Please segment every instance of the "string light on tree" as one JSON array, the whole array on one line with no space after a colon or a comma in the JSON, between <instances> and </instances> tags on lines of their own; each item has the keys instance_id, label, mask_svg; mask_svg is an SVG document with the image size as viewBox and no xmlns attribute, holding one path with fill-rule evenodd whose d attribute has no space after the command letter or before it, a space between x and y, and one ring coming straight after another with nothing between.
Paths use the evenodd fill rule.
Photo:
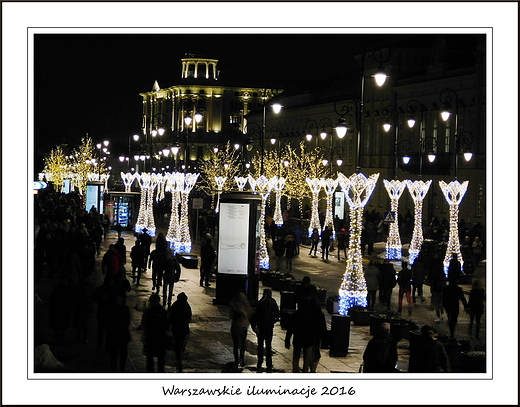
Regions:
<instances>
[{"instance_id":1,"label":"string light on tree","mask_svg":"<svg viewBox=\"0 0 520 407\"><path fill-rule=\"evenodd\" d=\"M261 269L269 270L270 266L269 256L266 243L265 222L265 215L266 203L272 188L274 187L273 182L266 177L262 175L256 179L251 176L247 177L254 193L257 189L262 201L261 207L260 222L259 220L260 228L260 238L259 261L259 265Z\"/></svg>"},{"instance_id":2,"label":"string light on tree","mask_svg":"<svg viewBox=\"0 0 520 407\"><path fill-rule=\"evenodd\" d=\"M180 223L179 221L180 234L179 251L184 252L191 252L192 244L189 225L188 205L189 199L189 195L195 184L199 176L199 173L185 173L184 176L184 181L180 190L181 197L180 208Z\"/></svg>"},{"instance_id":3,"label":"string light on tree","mask_svg":"<svg viewBox=\"0 0 520 407\"><path fill-rule=\"evenodd\" d=\"M402 245L399 233L398 216L398 206L399 200L408 182L406 181L393 180L389 181L385 179L383 182L391 201L391 211L395 216L394 222L390 222L389 234L386 245L386 258L391 259L401 259L402 255Z\"/></svg>"},{"instance_id":4,"label":"string light on tree","mask_svg":"<svg viewBox=\"0 0 520 407\"><path fill-rule=\"evenodd\" d=\"M146 233L154 237L156 230L153 213L153 196L156 185L156 179L149 173L142 173L140 174L136 174L136 178L140 186L141 190L140 208L134 230L137 233L142 233L144 229L147 229Z\"/></svg>"},{"instance_id":5,"label":"string light on tree","mask_svg":"<svg viewBox=\"0 0 520 407\"><path fill-rule=\"evenodd\" d=\"M306 178L306 182L310 189L312 194L311 209L311 218L308 231L308 236L311 238L312 232L315 228L319 230L321 229L321 225L319 219L318 207L319 195L322 185L321 179L315 178Z\"/></svg>"},{"instance_id":6,"label":"string light on tree","mask_svg":"<svg viewBox=\"0 0 520 407\"><path fill-rule=\"evenodd\" d=\"M281 209L281 194L285 186L286 180L282 177L275 177L277 176L271 178L271 182L273 186L275 193L275 208L273 220L277 226L282 226L284 222Z\"/></svg>"},{"instance_id":7,"label":"string light on tree","mask_svg":"<svg viewBox=\"0 0 520 407\"><path fill-rule=\"evenodd\" d=\"M322 177L321 182L321 187L325 190L326 196L326 211L324 225L329 227L332 231L332 239L335 240L336 238L333 217L333 196L336 189L338 185L339 180L337 179L328 178L324 179Z\"/></svg>"},{"instance_id":8,"label":"string light on tree","mask_svg":"<svg viewBox=\"0 0 520 407\"><path fill-rule=\"evenodd\" d=\"M215 208L215 213L217 213L219 212L219 208L220 198L222 192L226 181L227 181L227 177L222 177L219 176L215 177L215 182L217 186L217 202Z\"/></svg>"},{"instance_id":9,"label":"string light on tree","mask_svg":"<svg viewBox=\"0 0 520 407\"><path fill-rule=\"evenodd\" d=\"M129 173L125 173L121 172L121 178L123 183L125 187L125 193L127 193L131 192L131 187L133 183L136 178L136 174Z\"/></svg>"},{"instance_id":10,"label":"string light on tree","mask_svg":"<svg viewBox=\"0 0 520 407\"><path fill-rule=\"evenodd\" d=\"M340 300L338 313L341 315L347 315L349 309L355 306L366 307L367 303L366 297L367 293L366 281L364 277L362 256L361 249L361 237L363 214L363 209L370 198L378 180L379 174L372 174L367 178L361 173L356 173L348 178L338 172L338 182L342 189L350 209L350 234L348 251L346 269L339 291Z\"/></svg>"},{"instance_id":11,"label":"string light on tree","mask_svg":"<svg viewBox=\"0 0 520 407\"><path fill-rule=\"evenodd\" d=\"M439 184L447 202L450 206L450 211L449 232L447 248L443 263L446 277L448 277L448 270L450 261L455 254L463 270L464 261L460 249L460 243L458 231L459 210L459 206L467 190L469 181L465 181L461 183L458 181L453 181L448 184L441 180Z\"/></svg>"},{"instance_id":12,"label":"string light on tree","mask_svg":"<svg viewBox=\"0 0 520 407\"><path fill-rule=\"evenodd\" d=\"M408 190L414 202L414 227L409 248L409 264L412 265L419 254L424 240L423 235L423 227L422 216L423 202L432 182L431 179L425 182L421 180L412 181L408 179L407 186Z\"/></svg>"},{"instance_id":13,"label":"string light on tree","mask_svg":"<svg viewBox=\"0 0 520 407\"><path fill-rule=\"evenodd\" d=\"M175 253L180 252L180 242L181 238L180 225L180 214L179 207L181 200L180 194L184 186L184 178L185 174L180 172L175 172L166 174L166 181L165 190L171 192L172 196L171 212L169 225L166 237L166 239L169 243L170 248L172 248Z\"/></svg>"}]
</instances>

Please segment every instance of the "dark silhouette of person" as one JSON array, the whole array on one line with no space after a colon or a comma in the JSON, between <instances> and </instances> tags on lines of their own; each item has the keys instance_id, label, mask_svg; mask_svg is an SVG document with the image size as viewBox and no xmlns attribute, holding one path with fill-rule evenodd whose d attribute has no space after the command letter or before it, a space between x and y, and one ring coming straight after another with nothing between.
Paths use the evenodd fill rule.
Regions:
<instances>
[{"instance_id":1,"label":"dark silhouette of person","mask_svg":"<svg viewBox=\"0 0 520 407\"><path fill-rule=\"evenodd\" d=\"M183 372L183 365L182 356L185 351L190 330L189 328L189 324L192 318L192 311L188 301L187 295L182 291L177 297L177 300L168 308L168 319L171 329L173 341L173 350L175 354L178 374Z\"/></svg>"},{"instance_id":2,"label":"dark silhouette of person","mask_svg":"<svg viewBox=\"0 0 520 407\"><path fill-rule=\"evenodd\" d=\"M314 228L310 237L311 239L311 248L309 252L309 255L311 255L314 250L314 256L316 256L317 249L320 238L319 232L317 228Z\"/></svg>"},{"instance_id":3,"label":"dark silhouette of person","mask_svg":"<svg viewBox=\"0 0 520 407\"><path fill-rule=\"evenodd\" d=\"M146 357L146 372L154 372L154 357L157 357L158 372L162 373L165 372L165 358L167 339L168 320L166 311L160 304L160 297L156 294L152 294L149 299L149 308L144 312L141 323L144 330L144 349Z\"/></svg>"},{"instance_id":4,"label":"dark silhouette of person","mask_svg":"<svg viewBox=\"0 0 520 407\"><path fill-rule=\"evenodd\" d=\"M296 287L294 291L294 298L299 308L304 299L310 299L311 295L316 292L316 288L312 283L311 285L311 280L309 276L304 276L301 282L300 286Z\"/></svg>"},{"instance_id":5,"label":"dark silhouette of person","mask_svg":"<svg viewBox=\"0 0 520 407\"><path fill-rule=\"evenodd\" d=\"M337 254L339 262L341 259L341 252L343 252L343 255L346 260L347 255L348 237L345 227L344 229L343 227L337 235L337 240L338 252Z\"/></svg>"},{"instance_id":6,"label":"dark silhouette of person","mask_svg":"<svg viewBox=\"0 0 520 407\"><path fill-rule=\"evenodd\" d=\"M327 260L328 260L330 245L331 243L332 231L329 226L325 226L325 227L321 234L322 257L322 259Z\"/></svg>"},{"instance_id":7,"label":"dark silhouette of person","mask_svg":"<svg viewBox=\"0 0 520 407\"><path fill-rule=\"evenodd\" d=\"M149 259L149 267L152 267L152 291L156 290L158 294L162 283L164 270L166 265L167 256L169 252L167 248L159 244L156 249L151 252Z\"/></svg>"},{"instance_id":8,"label":"dark silhouette of person","mask_svg":"<svg viewBox=\"0 0 520 407\"><path fill-rule=\"evenodd\" d=\"M139 286L140 284L141 275L144 270L145 266L145 255L144 248L141 242L138 238L131 250L130 255L131 260L132 264L132 282Z\"/></svg>"},{"instance_id":9,"label":"dark silhouette of person","mask_svg":"<svg viewBox=\"0 0 520 407\"><path fill-rule=\"evenodd\" d=\"M262 372L263 359L265 353L267 372L272 372L273 367L272 354L272 342L274 325L278 321L279 315L279 308L276 300L272 298L272 292L269 288L264 289L262 298L261 298L251 319L251 326L257 336L257 355L258 359L257 366L257 372Z\"/></svg>"},{"instance_id":10,"label":"dark silhouette of person","mask_svg":"<svg viewBox=\"0 0 520 407\"><path fill-rule=\"evenodd\" d=\"M292 263L293 259L296 255L296 245L294 236L291 231L286 237L285 240L285 251L286 265L286 269L288 272L292 271Z\"/></svg>"},{"instance_id":11,"label":"dark silhouette of person","mask_svg":"<svg viewBox=\"0 0 520 407\"><path fill-rule=\"evenodd\" d=\"M117 361L119 357L119 372L126 372L126 364L128 352L128 344L131 340L129 328L130 320L130 313L124 297L117 296L110 300L107 308L106 323L106 349L109 353L111 372L117 372Z\"/></svg>"},{"instance_id":12,"label":"dark silhouette of person","mask_svg":"<svg viewBox=\"0 0 520 407\"><path fill-rule=\"evenodd\" d=\"M443 373L451 371L450 362L443 343L436 338L435 331L431 326L426 325L421 328L421 335L413 346L411 344L410 349L409 372L412 373Z\"/></svg>"},{"instance_id":13,"label":"dark silhouette of person","mask_svg":"<svg viewBox=\"0 0 520 407\"><path fill-rule=\"evenodd\" d=\"M413 281L412 294L412 299L415 304L416 300L416 296L420 297L422 303L426 302L425 301L423 289L426 273L426 269L424 261L424 256L420 255L415 259L412 268L412 277Z\"/></svg>"},{"instance_id":14,"label":"dark silhouette of person","mask_svg":"<svg viewBox=\"0 0 520 407\"><path fill-rule=\"evenodd\" d=\"M460 306L460 302L462 302L463 306L467 308L467 302L465 298L461 288L457 284L457 278L455 273L450 279L448 285L443 288L442 293L442 305L446 311L448 322L450 334L450 338L455 338L455 331L458 320L459 310ZM451 268L451 262L450 265Z\"/></svg>"},{"instance_id":15,"label":"dark silhouette of person","mask_svg":"<svg viewBox=\"0 0 520 407\"><path fill-rule=\"evenodd\" d=\"M276 271L279 271L282 265L282 261L285 251L285 241L280 234L276 235L276 236L272 246L275 254L276 260Z\"/></svg>"},{"instance_id":16,"label":"dark silhouette of person","mask_svg":"<svg viewBox=\"0 0 520 407\"><path fill-rule=\"evenodd\" d=\"M119 252L121 259L123 265L126 264L126 253L127 251L126 246L124 243L124 238L120 237L114 246L115 249Z\"/></svg>"},{"instance_id":17,"label":"dark silhouette of person","mask_svg":"<svg viewBox=\"0 0 520 407\"><path fill-rule=\"evenodd\" d=\"M472 288L470 292L467 306L467 310L470 315L469 333L471 336L473 329L474 323L476 324L475 329L476 329L475 336L477 338L479 338L479 333L481 326L481 318L484 312L484 305L486 297L484 288L480 285L479 280L475 279L472 284Z\"/></svg>"},{"instance_id":18,"label":"dark silhouette of person","mask_svg":"<svg viewBox=\"0 0 520 407\"><path fill-rule=\"evenodd\" d=\"M368 343L363 355L364 371L366 373L393 373L397 371L395 367L398 359L397 346L390 333L391 328L389 323L384 322L379 326L375 335Z\"/></svg>"},{"instance_id":19,"label":"dark silhouette of person","mask_svg":"<svg viewBox=\"0 0 520 407\"><path fill-rule=\"evenodd\" d=\"M50 325L55 334L55 339L61 342L65 342L67 329L70 327L72 314L75 304L75 299L72 287L68 278L61 277L59 282L53 289L49 301L49 319Z\"/></svg>"},{"instance_id":20,"label":"dark silhouette of person","mask_svg":"<svg viewBox=\"0 0 520 407\"><path fill-rule=\"evenodd\" d=\"M380 276L380 270L378 266L378 263L374 261L370 261L368 265L364 270L364 274L367 288L367 306L370 311L374 310L376 302L376 295L378 287Z\"/></svg>"},{"instance_id":21,"label":"dark silhouette of person","mask_svg":"<svg viewBox=\"0 0 520 407\"><path fill-rule=\"evenodd\" d=\"M139 235L138 239L141 241L141 244L143 248L145 260L144 258L144 268L145 268L144 272L146 272L146 267L148 263L148 259L150 254L152 241L151 237L147 232L147 228L143 229L143 233Z\"/></svg>"},{"instance_id":22,"label":"dark silhouette of person","mask_svg":"<svg viewBox=\"0 0 520 407\"><path fill-rule=\"evenodd\" d=\"M312 328L313 334L312 359L310 365L310 372L315 373L321 357L321 344L327 333L327 326L325 316L319 304L318 294L315 291L310 298L310 318L309 322Z\"/></svg>"},{"instance_id":23,"label":"dark silhouette of person","mask_svg":"<svg viewBox=\"0 0 520 407\"><path fill-rule=\"evenodd\" d=\"M385 259L383 264L379 264L380 271L379 288L380 296L380 300L386 307L387 311L390 311L392 290L397 285L396 277L396 273L394 267L390 262L389 259Z\"/></svg>"},{"instance_id":24,"label":"dark silhouette of person","mask_svg":"<svg viewBox=\"0 0 520 407\"><path fill-rule=\"evenodd\" d=\"M412 279L413 277L411 269L409 267L407 262L402 262L402 270L398 274L398 283L399 287L398 298L398 313L402 312L403 301L403 297L406 296L407 301L408 305L408 315L412 315L413 304L411 295L412 287Z\"/></svg>"},{"instance_id":25,"label":"dark silhouette of person","mask_svg":"<svg viewBox=\"0 0 520 407\"><path fill-rule=\"evenodd\" d=\"M168 251L166 260L163 277L163 307L165 307L167 302L169 307L171 305L174 288L174 284L179 281L181 273L181 268L176 256L173 255Z\"/></svg>"},{"instance_id":26,"label":"dark silhouette of person","mask_svg":"<svg viewBox=\"0 0 520 407\"><path fill-rule=\"evenodd\" d=\"M209 287L210 285L209 280L211 276L213 269L214 263L216 259L216 252L214 248L211 243L211 239L206 239L205 244L201 248L200 254L201 258L200 273L200 281L199 283L201 287L204 286Z\"/></svg>"},{"instance_id":27,"label":"dark silhouette of person","mask_svg":"<svg viewBox=\"0 0 520 407\"><path fill-rule=\"evenodd\" d=\"M252 315L252 310L247 297L245 293L239 292L230 302L231 333L233 344L234 366L238 367L239 361L243 368L245 365L245 348L248 328L250 324L250 318Z\"/></svg>"},{"instance_id":28,"label":"dark silhouette of person","mask_svg":"<svg viewBox=\"0 0 520 407\"><path fill-rule=\"evenodd\" d=\"M314 329L314 324L310 324L311 318L311 311L310 298L304 298L298 307L298 309L293 315L287 330L285 340L285 348L290 350L291 338L293 338L293 373L308 373L311 369L314 359L313 351L315 334ZM300 368L300 357L303 350L303 368Z\"/></svg>"}]
</instances>

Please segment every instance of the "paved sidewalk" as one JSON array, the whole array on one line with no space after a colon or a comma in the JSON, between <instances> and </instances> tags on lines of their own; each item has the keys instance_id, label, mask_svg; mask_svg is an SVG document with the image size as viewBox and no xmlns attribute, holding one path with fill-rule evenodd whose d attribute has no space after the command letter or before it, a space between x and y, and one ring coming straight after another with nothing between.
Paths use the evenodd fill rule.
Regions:
<instances>
[{"instance_id":1,"label":"paved sidewalk","mask_svg":"<svg viewBox=\"0 0 520 407\"><path fill-rule=\"evenodd\" d=\"M233 358L230 330L229 307L222 305L212 305L215 294L215 282L212 278L210 288L199 287L199 270L182 267L181 280L175 284L174 293L186 292L193 312L193 320L190 326L191 331L184 359L184 373L220 373ZM50 346L53 354L73 372L82 373L110 373L108 354L96 352L96 327L95 312L92 318L88 345L74 342L75 334L71 328L65 343L55 343L48 324L48 299L56 280L42 279L35 287L36 294L44 302L35 304L35 330ZM131 338L126 373L146 373L141 337L141 318L151 292L151 269L141 277L141 287L133 286L126 300L131 312ZM294 259L292 275L296 280L308 275L316 286L326 289L328 297L337 293L345 268L345 260L338 261L333 252L327 262L307 255L307 247L302 246L300 256ZM362 356L367 343L371 338L370 327L351 324L348 354L344 357L332 357L327 349L322 350L317 373L357 373L362 362ZM288 350L284 348L285 330L276 324L274 332L273 345L274 353L273 357L274 373L292 373L292 348ZM429 287L425 286L426 303L415 303L412 317L402 316L420 325L429 324L435 326L441 335L448 332L446 319L438 324L434 322L435 315L430 306ZM469 316L461 310L457 331L457 338L470 341L472 350L485 350L486 322L484 316L480 341L467 334ZM256 373L256 337L251 329L247 337L246 366L239 369L243 373ZM401 371L406 372L408 368L409 344L407 339L402 339L398 344L399 357L398 366ZM102 280L100 266L102 256L97 257L96 271L92 277L92 282L98 286ZM167 352L166 371L173 374L176 370L172 352ZM134 239L132 232L123 232L128 253L133 245ZM111 232L107 240L103 242L102 255L110 243L116 243L117 233ZM485 285L485 263L474 273ZM397 290L393 289L392 305L397 306ZM273 291L273 296L280 306L280 291ZM381 253L384 243L376 245L377 254ZM331 316L323 309L330 329ZM469 286L462 286L465 292L469 292ZM263 287L261 283L259 290L260 297ZM196 246L192 252L199 253ZM128 265L127 274L131 281Z\"/></svg>"}]
</instances>

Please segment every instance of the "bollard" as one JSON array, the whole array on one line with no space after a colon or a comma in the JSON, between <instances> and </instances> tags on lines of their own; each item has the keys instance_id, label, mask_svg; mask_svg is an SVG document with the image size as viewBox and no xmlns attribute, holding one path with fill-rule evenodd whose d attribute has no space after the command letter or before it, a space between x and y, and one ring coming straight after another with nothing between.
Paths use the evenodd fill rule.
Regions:
<instances>
[{"instance_id":1,"label":"bollard","mask_svg":"<svg viewBox=\"0 0 520 407\"><path fill-rule=\"evenodd\" d=\"M350 335L350 327L351 317L347 315L332 314L331 323L331 330L330 353L330 357L344 357L347 355L348 351Z\"/></svg>"}]
</instances>

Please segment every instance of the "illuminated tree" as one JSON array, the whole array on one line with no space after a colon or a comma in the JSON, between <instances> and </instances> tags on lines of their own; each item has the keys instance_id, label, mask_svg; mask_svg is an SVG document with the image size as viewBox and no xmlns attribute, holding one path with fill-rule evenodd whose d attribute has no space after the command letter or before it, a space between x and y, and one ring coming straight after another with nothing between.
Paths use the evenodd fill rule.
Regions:
<instances>
[{"instance_id":1,"label":"illuminated tree","mask_svg":"<svg viewBox=\"0 0 520 407\"><path fill-rule=\"evenodd\" d=\"M390 225L386 246L386 258L391 259L401 259L402 253L402 245L399 233L398 218L398 206L399 200L407 184L407 180L404 181L394 180L389 181L385 179L383 182L391 201L391 210L395 215L395 219Z\"/></svg>"},{"instance_id":2,"label":"illuminated tree","mask_svg":"<svg viewBox=\"0 0 520 407\"><path fill-rule=\"evenodd\" d=\"M420 252L424 240L423 235L422 213L423 201L430 187L432 180L425 182L421 180L412 181L408 179L407 186L410 194L414 202L414 210L415 214L414 219L414 227L409 248L409 264L413 264Z\"/></svg>"},{"instance_id":3,"label":"illuminated tree","mask_svg":"<svg viewBox=\"0 0 520 407\"><path fill-rule=\"evenodd\" d=\"M219 193L219 186L216 177L225 177L226 179L221 188L220 192L225 192L233 189L234 177L239 174L240 164L238 153L230 144L229 140L225 147L217 151L209 150L209 158L206 160L200 160L200 182L197 183L197 189L202 191L212 197Z\"/></svg>"},{"instance_id":4,"label":"illuminated tree","mask_svg":"<svg viewBox=\"0 0 520 407\"><path fill-rule=\"evenodd\" d=\"M50 152L49 156L45 158L45 163L44 172L47 180L52 181L55 186L56 190L62 191L63 187L63 181L67 175L68 164L63 151L61 147L59 145Z\"/></svg>"}]
</instances>

